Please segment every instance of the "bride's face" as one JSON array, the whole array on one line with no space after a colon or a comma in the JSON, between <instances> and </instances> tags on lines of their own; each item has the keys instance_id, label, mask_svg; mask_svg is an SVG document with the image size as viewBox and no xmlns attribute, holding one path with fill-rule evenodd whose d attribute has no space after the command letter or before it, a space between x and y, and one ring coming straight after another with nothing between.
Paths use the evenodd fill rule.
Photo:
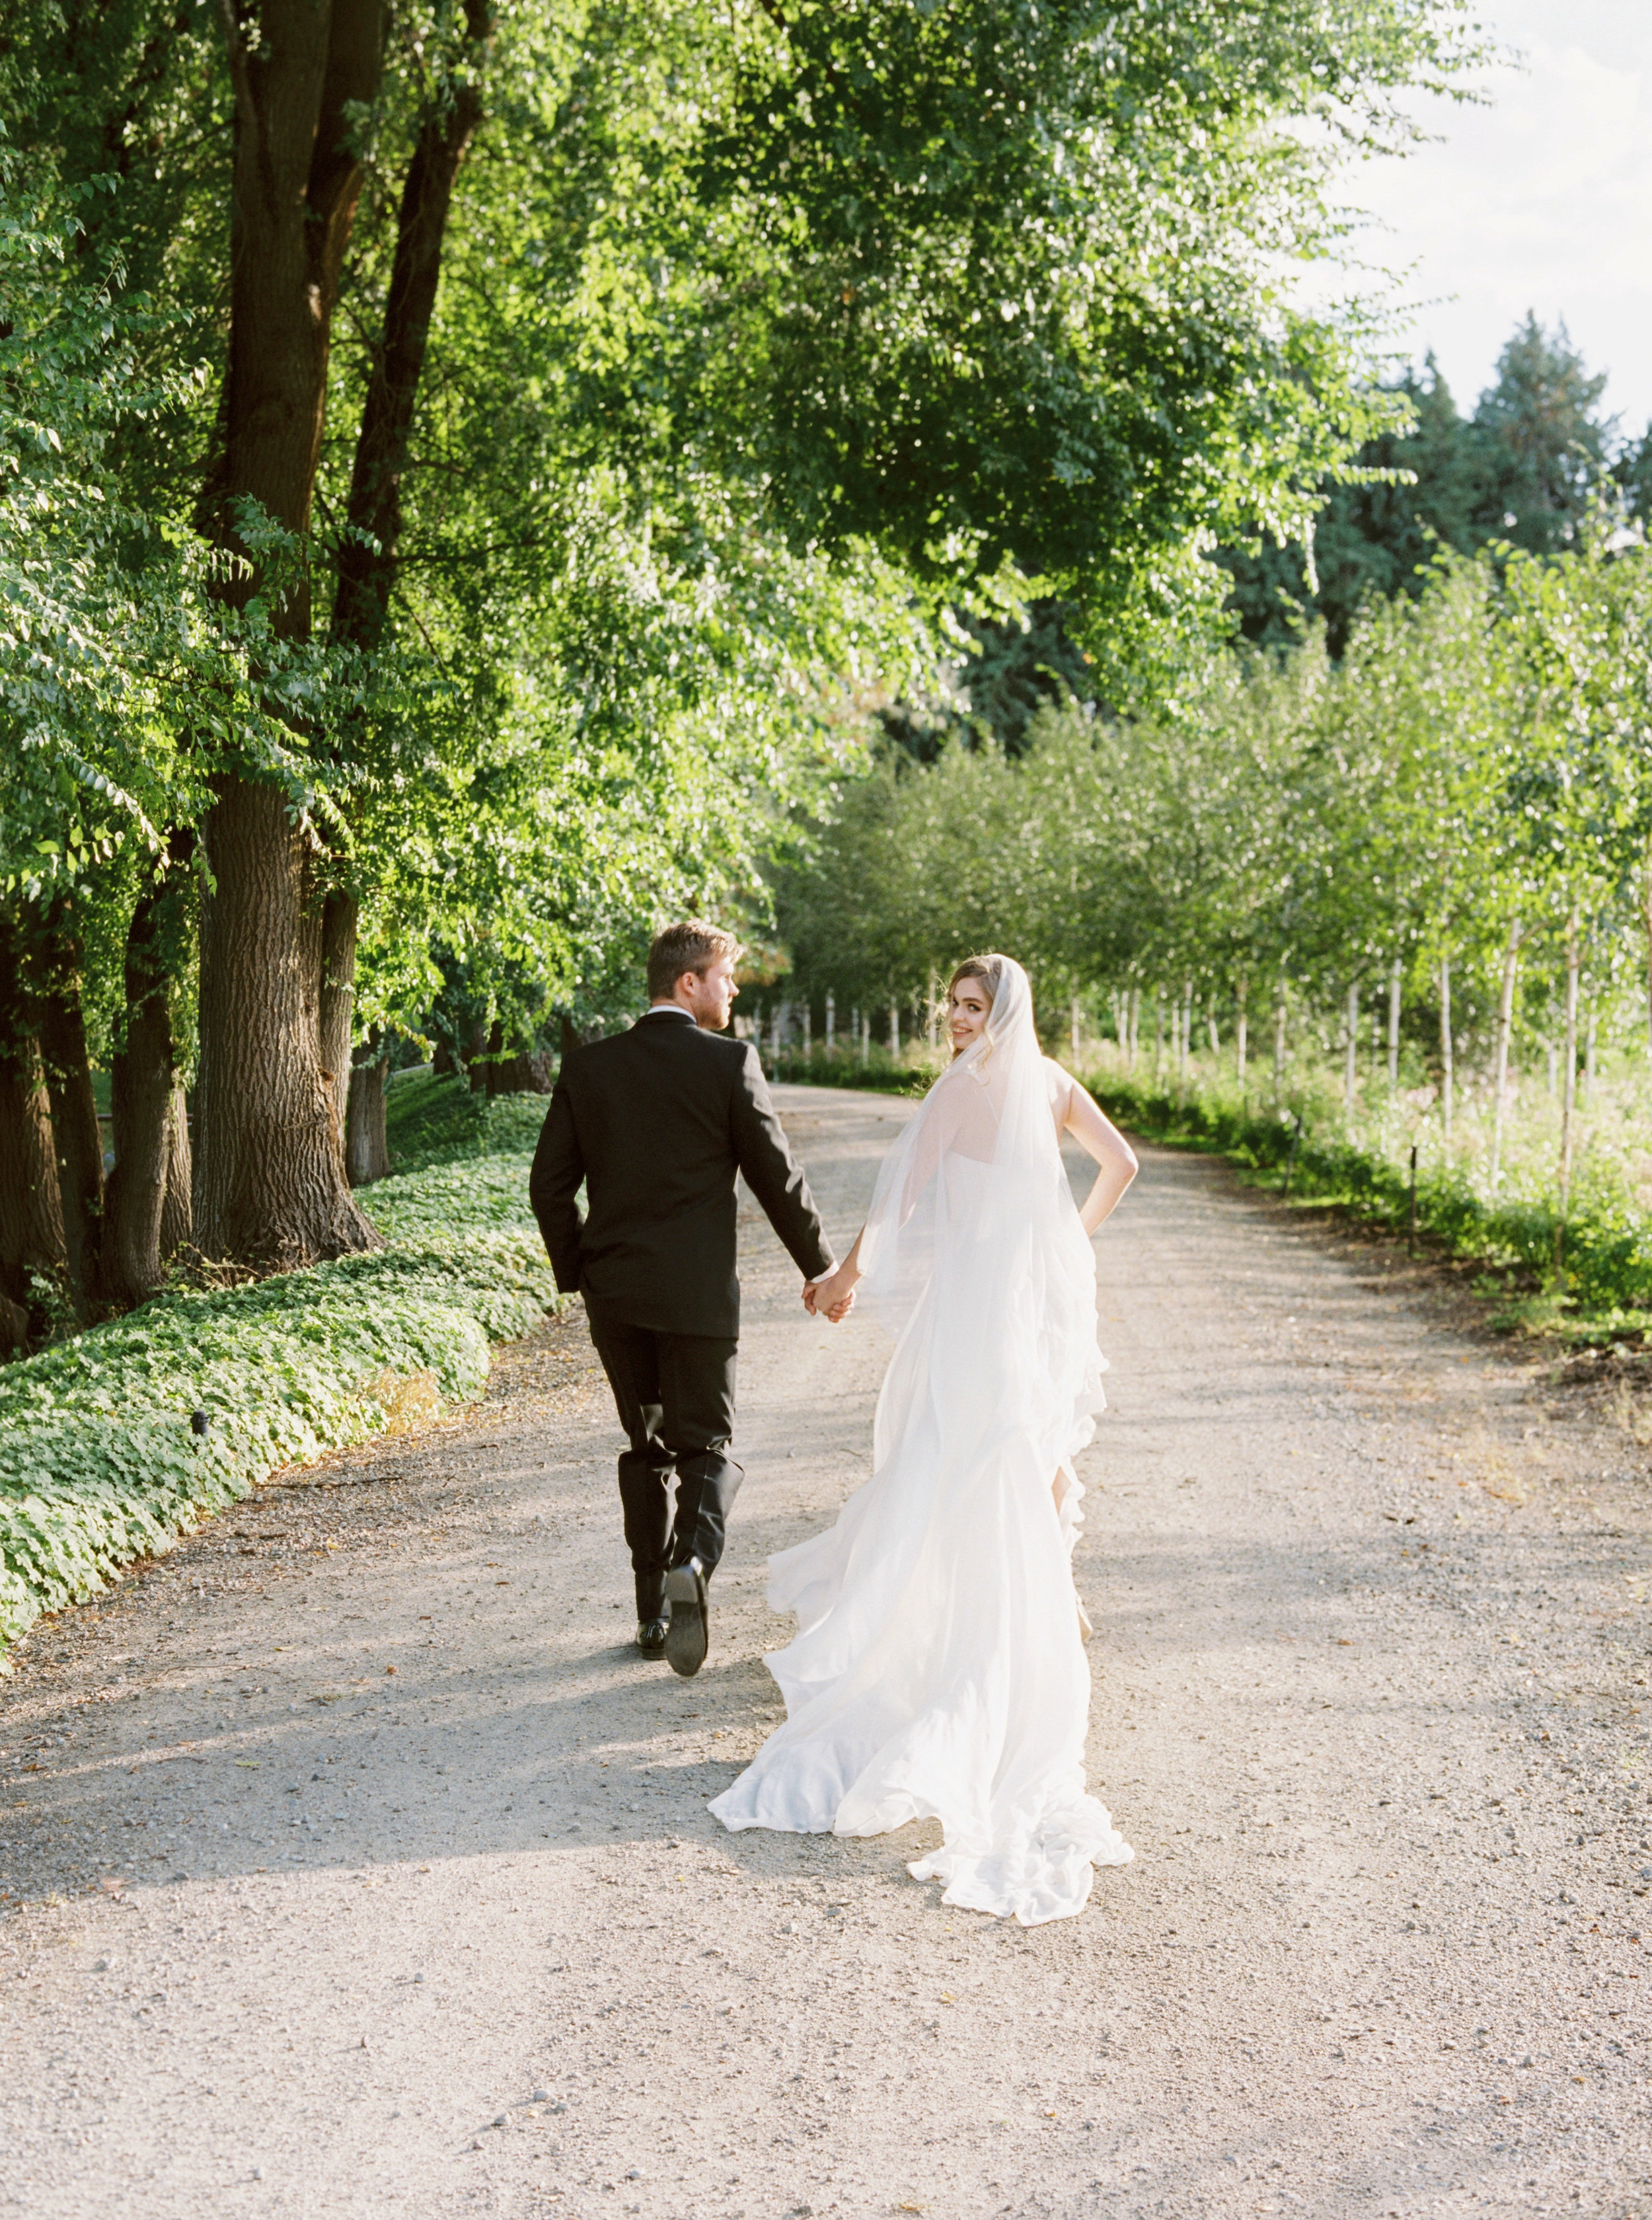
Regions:
<instances>
[{"instance_id":1,"label":"bride's face","mask_svg":"<svg viewBox=\"0 0 1652 2220\"><path fill-rule=\"evenodd\" d=\"M983 1033L991 1008L991 1001L983 981L976 977L967 977L955 982L949 993L948 1029L955 1057L963 1054Z\"/></svg>"}]
</instances>

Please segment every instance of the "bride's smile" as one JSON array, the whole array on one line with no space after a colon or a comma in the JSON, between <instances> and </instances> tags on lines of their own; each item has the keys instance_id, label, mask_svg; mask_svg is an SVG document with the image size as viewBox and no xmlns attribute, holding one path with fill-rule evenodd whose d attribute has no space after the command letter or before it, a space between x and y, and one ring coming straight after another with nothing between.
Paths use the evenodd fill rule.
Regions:
<instances>
[{"instance_id":1,"label":"bride's smile","mask_svg":"<svg viewBox=\"0 0 1652 2220\"><path fill-rule=\"evenodd\" d=\"M964 1053L984 1032L993 1003L983 982L979 977L967 976L955 981L949 992L948 1031L955 1057Z\"/></svg>"}]
</instances>

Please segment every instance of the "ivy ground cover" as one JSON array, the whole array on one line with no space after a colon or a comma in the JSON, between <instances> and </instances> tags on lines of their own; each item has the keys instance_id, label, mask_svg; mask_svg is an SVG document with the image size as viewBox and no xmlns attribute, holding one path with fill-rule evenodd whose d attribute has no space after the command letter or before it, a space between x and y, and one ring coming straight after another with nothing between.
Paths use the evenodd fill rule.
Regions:
<instances>
[{"instance_id":1,"label":"ivy ground cover","mask_svg":"<svg viewBox=\"0 0 1652 2220\"><path fill-rule=\"evenodd\" d=\"M427 1164L380 1183L358 1198L387 1241L386 1248L221 1292L168 1291L122 1318L0 1369L0 1656L41 1615L97 1591L132 1558L163 1551L180 1532L246 1494L271 1471L383 1430L404 1382L422 1375L446 1402L466 1402L480 1393L489 1368L489 1344L525 1333L556 1305L555 1285L526 1200L529 1161L520 1111L510 1119L507 1151ZM493 1136L485 1119L471 1145L490 1151Z\"/></svg>"}]
</instances>

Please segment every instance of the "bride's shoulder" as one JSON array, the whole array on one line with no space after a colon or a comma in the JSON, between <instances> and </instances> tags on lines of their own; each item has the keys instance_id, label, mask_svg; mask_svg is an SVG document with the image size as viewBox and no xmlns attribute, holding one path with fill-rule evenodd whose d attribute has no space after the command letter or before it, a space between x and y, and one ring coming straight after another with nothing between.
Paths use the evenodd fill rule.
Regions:
<instances>
[{"instance_id":1,"label":"bride's shoulder","mask_svg":"<svg viewBox=\"0 0 1652 2220\"><path fill-rule=\"evenodd\" d=\"M1042 1062L1046 1087L1052 1104L1063 1103L1069 1100L1075 1082L1069 1073L1053 1059L1044 1056Z\"/></svg>"}]
</instances>

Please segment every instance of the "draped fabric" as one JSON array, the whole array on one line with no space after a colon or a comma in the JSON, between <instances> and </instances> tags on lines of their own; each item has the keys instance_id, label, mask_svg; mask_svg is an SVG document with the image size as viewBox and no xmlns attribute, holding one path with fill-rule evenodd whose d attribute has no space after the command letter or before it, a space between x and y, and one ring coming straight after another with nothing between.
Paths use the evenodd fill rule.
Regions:
<instances>
[{"instance_id":1,"label":"draped fabric","mask_svg":"<svg viewBox=\"0 0 1652 2220\"><path fill-rule=\"evenodd\" d=\"M944 1901L1032 1924L1078 1912L1088 1896L1095 1863L1124 1863L1132 1854L1085 1787L1084 1749L1090 1688L1069 1561L1082 1493L1072 1469L1102 1406L1093 1254L1067 1184L1025 973L1006 959L986 1033L939 1078L882 1168L860 1250L872 1309L897 1338L876 1412L873 1473L827 1532L770 1560L770 1603L798 1617L795 1639L767 1661L787 1702L788 1719L712 1810L726 1826L873 1836L926 1817L941 1822L944 1846L909 1869L946 1883ZM1051 1496L1057 1473L1065 1475L1060 1513Z\"/></svg>"}]
</instances>

